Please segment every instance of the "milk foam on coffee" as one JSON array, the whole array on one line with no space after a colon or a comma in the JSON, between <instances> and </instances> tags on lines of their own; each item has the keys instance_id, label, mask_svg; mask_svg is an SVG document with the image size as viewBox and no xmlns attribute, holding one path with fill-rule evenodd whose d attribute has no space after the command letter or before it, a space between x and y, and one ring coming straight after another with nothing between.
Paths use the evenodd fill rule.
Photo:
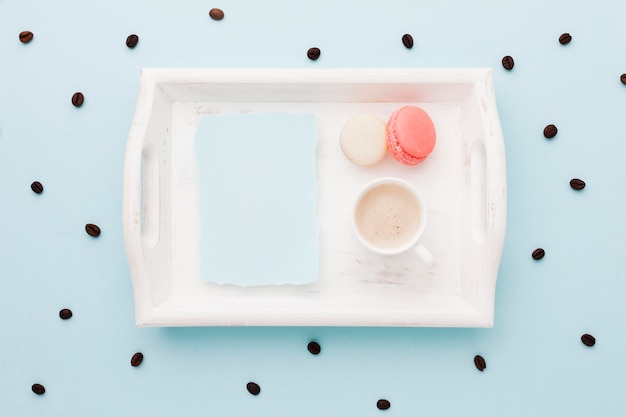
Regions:
<instances>
[{"instance_id":1,"label":"milk foam on coffee","mask_svg":"<svg viewBox=\"0 0 626 417\"><path fill-rule=\"evenodd\" d=\"M367 191L359 201L355 211L355 224L361 235L371 245L384 250L398 248L410 242L418 230L421 216L420 206L416 198L410 191L399 185L393 184L382 184Z\"/></svg>"}]
</instances>

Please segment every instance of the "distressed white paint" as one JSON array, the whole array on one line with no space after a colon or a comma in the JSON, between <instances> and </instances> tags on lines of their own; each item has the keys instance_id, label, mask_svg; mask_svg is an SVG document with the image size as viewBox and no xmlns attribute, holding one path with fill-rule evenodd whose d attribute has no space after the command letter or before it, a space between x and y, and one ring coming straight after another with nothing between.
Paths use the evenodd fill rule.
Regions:
<instances>
[{"instance_id":1,"label":"distressed white paint","mask_svg":"<svg viewBox=\"0 0 626 417\"><path fill-rule=\"evenodd\" d=\"M492 327L493 323L495 287L504 238L506 218L506 177L504 143L497 113L491 69L143 69L137 106L126 149L123 198L124 238L133 282L137 326L207 326L230 325L420 326ZM207 283L199 278L197 225L199 220L197 179L194 165L193 142L198 116L205 114L257 111L312 112L316 115L319 137L317 152L318 192L318 216L320 224L320 265L318 281L304 286L283 285L248 288ZM350 212L354 197L363 184L379 176L398 176L416 185L427 201L429 221L422 240L437 259L437 267L427 272L413 252L389 257L372 254L360 245L350 227ZM373 113L386 120L394 109L409 103L423 107L434 121L439 138L434 151L424 163L414 167L404 167L387 155L381 163L367 168L354 165L343 156L339 146L339 133L346 120L359 113Z\"/></svg>"}]
</instances>

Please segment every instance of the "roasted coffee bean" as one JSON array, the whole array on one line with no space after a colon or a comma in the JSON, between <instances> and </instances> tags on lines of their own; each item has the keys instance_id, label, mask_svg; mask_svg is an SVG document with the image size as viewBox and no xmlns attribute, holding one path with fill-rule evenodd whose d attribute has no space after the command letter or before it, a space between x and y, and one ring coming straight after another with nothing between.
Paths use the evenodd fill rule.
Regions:
<instances>
[{"instance_id":1,"label":"roasted coffee bean","mask_svg":"<svg viewBox=\"0 0 626 417\"><path fill-rule=\"evenodd\" d=\"M486 370L486 363L485 359L481 356L480 355L476 355L474 358L474 363L477 369L482 372L485 368Z\"/></svg>"},{"instance_id":2,"label":"roasted coffee bean","mask_svg":"<svg viewBox=\"0 0 626 417\"><path fill-rule=\"evenodd\" d=\"M580 179L575 178L570 181L570 186L575 190L581 190L586 187L584 186L586 185L584 181Z\"/></svg>"},{"instance_id":3,"label":"roasted coffee bean","mask_svg":"<svg viewBox=\"0 0 626 417\"><path fill-rule=\"evenodd\" d=\"M85 229L88 234L93 237L97 237L101 234L101 230L100 229L97 225L89 223L85 227Z\"/></svg>"},{"instance_id":4,"label":"roasted coffee bean","mask_svg":"<svg viewBox=\"0 0 626 417\"><path fill-rule=\"evenodd\" d=\"M130 362L131 366L136 367L140 366L142 362L144 357L142 353L140 352L136 352L132 357Z\"/></svg>"},{"instance_id":5,"label":"roasted coffee bean","mask_svg":"<svg viewBox=\"0 0 626 417\"><path fill-rule=\"evenodd\" d=\"M45 392L45 387L42 385L38 383L34 383L31 388L34 393L38 395L43 395Z\"/></svg>"},{"instance_id":6,"label":"roasted coffee bean","mask_svg":"<svg viewBox=\"0 0 626 417\"><path fill-rule=\"evenodd\" d=\"M71 318L73 314L71 310L66 308L65 308L61 310L60 309L59 315L61 319L66 320Z\"/></svg>"},{"instance_id":7,"label":"roasted coffee bean","mask_svg":"<svg viewBox=\"0 0 626 417\"><path fill-rule=\"evenodd\" d=\"M557 127L553 124L548 124L544 129L543 133L545 138L551 139L551 138L555 137L558 132L558 131Z\"/></svg>"},{"instance_id":8,"label":"roasted coffee bean","mask_svg":"<svg viewBox=\"0 0 626 417\"><path fill-rule=\"evenodd\" d=\"M32 191L38 194L42 193L44 189L42 184L40 182L36 181L32 183L31 186Z\"/></svg>"},{"instance_id":9,"label":"roasted coffee bean","mask_svg":"<svg viewBox=\"0 0 626 417\"><path fill-rule=\"evenodd\" d=\"M138 43L139 39L138 35L134 34L132 34L128 36L126 40L126 46L131 49L135 48L135 47Z\"/></svg>"},{"instance_id":10,"label":"roasted coffee bean","mask_svg":"<svg viewBox=\"0 0 626 417\"><path fill-rule=\"evenodd\" d=\"M535 260L539 260L543 258L545 256L545 252L544 249L540 248L538 248L534 250L532 254L532 258Z\"/></svg>"},{"instance_id":11,"label":"roasted coffee bean","mask_svg":"<svg viewBox=\"0 0 626 417\"><path fill-rule=\"evenodd\" d=\"M411 49L412 48L414 44L413 37L409 34L404 34L402 37L402 42L407 49Z\"/></svg>"},{"instance_id":12,"label":"roasted coffee bean","mask_svg":"<svg viewBox=\"0 0 626 417\"><path fill-rule=\"evenodd\" d=\"M218 21L223 19L224 17L224 13L221 9L217 8L213 8L209 11L209 15L213 20L217 20Z\"/></svg>"},{"instance_id":13,"label":"roasted coffee bean","mask_svg":"<svg viewBox=\"0 0 626 417\"><path fill-rule=\"evenodd\" d=\"M391 405L389 401L385 399L381 399L377 401L377 408L381 410L385 410L389 409Z\"/></svg>"},{"instance_id":14,"label":"roasted coffee bean","mask_svg":"<svg viewBox=\"0 0 626 417\"><path fill-rule=\"evenodd\" d=\"M318 355L321 351L321 346L316 342L315 341L311 341L308 345L308 347L307 347L309 352L314 355Z\"/></svg>"},{"instance_id":15,"label":"roasted coffee bean","mask_svg":"<svg viewBox=\"0 0 626 417\"><path fill-rule=\"evenodd\" d=\"M76 107L81 107L84 102L84 96L81 92L77 92L73 94L72 99L72 104Z\"/></svg>"},{"instance_id":16,"label":"roasted coffee bean","mask_svg":"<svg viewBox=\"0 0 626 417\"><path fill-rule=\"evenodd\" d=\"M34 36L32 32L28 31L22 31L19 35L19 40L23 43L28 43L32 40Z\"/></svg>"},{"instance_id":17,"label":"roasted coffee bean","mask_svg":"<svg viewBox=\"0 0 626 417\"><path fill-rule=\"evenodd\" d=\"M506 56L502 58L502 63L503 67L507 70L512 70L512 69L514 66L514 61L512 57L510 56Z\"/></svg>"},{"instance_id":18,"label":"roasted coffee bean","mask_svg":"<svg viewBox=\"0 0 626 417\"><path fill-rule=\"evenodd\" d=\"M253 395L258 395L261 391L261 389L259 385L253 382L249 382L246 387L249 393Z\"/></svg>"},{"instance_id":19,"label":"roasted coffee bean","mask_svg":"<svg viewBox=\"0 0 626 417\"><path fill-rule=\"evenodd\" d=\"M622 83L626 85L626 73L625 73L621 75L620 79Z\"/></svg>"},{"instance_id":20,"label":"roasted coffee bean","mask_svg":"<svg viewBox=\"0 0 626 417\"><path fill-rule=\"evenodd\" d=\"M321 53L320 49L316 47L312 47L307 51L307 55L310 60L316 60L320 57Z\"/></svg>"},{"instance_id":21,"label":"roasted coffee bean","mask_svg":"<svg viewBox=\"0 0 626 417\"><path fill-rule=\"evenodd\" d=\"M569 43L572 39L571 35L568 33L562 33L564 34L560 35L559 40L560 44L564 45Z\"/></svg>"},{"instance_id":22,"label":"roasted coffee bean","mask_svg":"<svg viewBox=\"0 0 626 417\"><path fill-rule=\"evenodd\" d=\"M591 347L595 345L596 341L595 337L589 334L584 334L581 336L581 340L583 344L589 347Z\"/></svg>"}]
</instances>

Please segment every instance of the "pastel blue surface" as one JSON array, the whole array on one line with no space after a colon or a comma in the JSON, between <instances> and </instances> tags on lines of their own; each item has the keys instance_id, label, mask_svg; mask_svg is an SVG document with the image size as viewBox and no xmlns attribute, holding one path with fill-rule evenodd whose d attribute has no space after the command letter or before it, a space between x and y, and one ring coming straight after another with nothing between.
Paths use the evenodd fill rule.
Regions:
<instances>
[{"instance_id":1,"label":"pastel blue surface","mask_svg":"<svg viewBox=\"0 0 626 417\"><path fill-rule=\"evenodd\" d=\"M626 1L419 0L294 2L285 0L208 2L197 0L0 1L0 257L2 288L0 295L0 416L417 416L620 416L625 414L626 336L625 219L626 89L619 77L626 72ZM131 282L122 239L121 190L124 150L136 103L140 67L492 67L507 153L508 209L507 233L496 292L495 328L491 329L315 328L135 328ZM218 23L207 18L210 7L221 7L227 16ZM84 232L85 223L100 225L103 234L95 240ZM558 136L547 141L541 133L549 122L559 127ZM75 109L69 101L76 90L85 93L85 105ZM310 355L305 346L313 338L323 346L320 356ZM479 373L472 362L475 354L484 355L488 369ZM568 186L574 176L585 180L587 188L577 193ZM256 398L245 390L246 382L257 381L263 390ZM308 61L305 51L314 45L322 50L319 61ZM504 55L514 56L515 68L506 72L499 63ZM598 342L591 349L579 342L583 333L593 334ZM131 368L130 359L137 350L146 355L141 367ZM18 33L29 29L36 35L30 44L19 43ZM131 32L140 35L136 49L127 49L124 41ZM411 32L416 45L409 51L401 43L402 34ZM377 399L388 398L392 407L384 413L375 407ZM530 255L537 246L545 248L546 258L535 262ZM59 320L58 311L67 306L75 313L69 321ZM38 196L29 189L33 180L41 181L46 190ZM565 31L572 35L572 43L560 46L557 38ZM36 381L47 388L42 397L30 391Z\"/></svg>"},{"instance_id":2,"label":"pastel blue surface","mask_svg":"<svg viewBox=\"0 0 626 417\"><path fill-rule=\"evenodd\" d=\"M317 218L316 214L317 186L315 151L318 137L314 114L268 113L223 114L200 117L195 138L195 152L198 169L200 216L200 274L202 279L221 284L234 284L244 286L290 284L295 285L309 283L317 279L319 251Z\"/></svg>"}]
</instances>

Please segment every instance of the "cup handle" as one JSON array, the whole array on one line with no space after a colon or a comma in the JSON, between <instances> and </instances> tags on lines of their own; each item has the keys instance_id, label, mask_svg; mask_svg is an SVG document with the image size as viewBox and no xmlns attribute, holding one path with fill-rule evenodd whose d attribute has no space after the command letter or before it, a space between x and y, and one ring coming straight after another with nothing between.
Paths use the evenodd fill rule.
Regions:
<instances>
[{"instance_id":1,"label":"cup handle","mask_svg":"<svg viewBox=\"0 0 626 417\"><path fill-rule=\"evenodd\" d=\"M425 246L420 243L417 243L413 250L418 256L423 264L427 269L432 269L436 265L436 261L434 257L431 253Z\"/></svg>"}]
</instances>

